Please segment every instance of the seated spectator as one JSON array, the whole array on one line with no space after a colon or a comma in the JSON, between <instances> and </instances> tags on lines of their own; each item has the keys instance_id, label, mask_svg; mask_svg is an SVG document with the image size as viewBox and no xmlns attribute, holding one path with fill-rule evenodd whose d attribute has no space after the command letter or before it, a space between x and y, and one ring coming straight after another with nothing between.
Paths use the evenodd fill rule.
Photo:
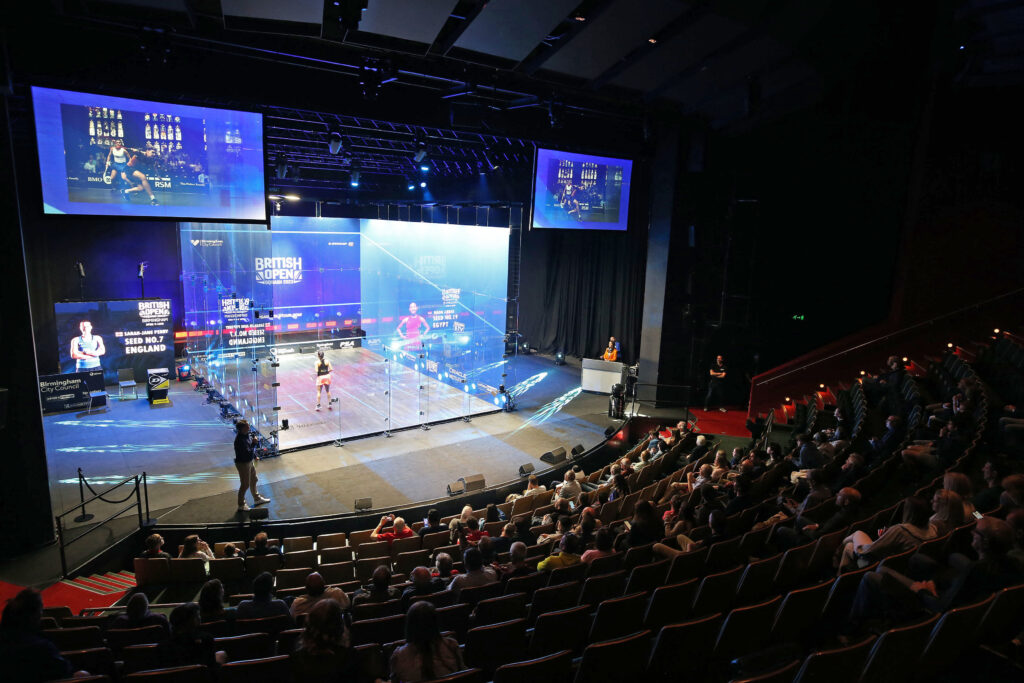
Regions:
<instances>
[{"instance_id":1,"label":"seated spectator","mask_svg":"<svg viewBox=\"0 0 1024 683\"><path fill-rule=\"evenodd\" d=\"M391 515L385 515L381 519L377 526L371 533L371 538L380 541L387 541L390 545L394 540L399 539L412 537L414 533L406 524L404 518ZM382 529L389 524L393 525L393 530L388 532L382 532Z\"/></svg>"},{"instance_id":2,"label":"seated spectator","mask_svg":"<svg viewBox=\"0 0 1024 683\"><path fill-rule=\"evenodd\" d=\"M206 582L200 592L198 599L201 623L205 623L217 621L226 621L230 624L234 624L237 612L235 607L224 607L224 588L220 579L213 578Z\"/></svg>"},{"instance_id":3,"label":"seated spectator","mask_svg":"<svg viewBox=\"0 0 1024 683\"><path fill-rule=\"evenodd\" d=\"M528 484L523 495L533 495L544 492L547 490L545 486L539 483L538 477L534 474L528 476Z\"/></svg>"},{"instance_id":4,"label":"seated spectator","mask_svg":"<svg viewBox=\"0 0 1024 683\"><path fill-rule=\"evenodd\" d=\"M371 583L367 586L359 588L353 593L352 600L353 605L387 602L401 597L401 589L391 585L392 572L388 566L382 564L375 568L371 576Z\"/></svg>"},{"instance_id":5,"label":"seated spectator","mask_svg":"<svg viewBox=\"0 0 1024 683\"><path fill-rule=\"evenodd\" d=\"M864 458L860 453L853 452L848 455L842 466L839 474L833 486L833 490L837 491L843 488L852 486L859 480L869 472Z\"/></svg>"},{"instance_id":6,"label":"seated spectator","mask_svg":"<svg viewBox=\"0 0 1024 683\"><path fill-rule=\"evenodd\" d=\"M707 524L711 513L715 510L719 510L724 512L724 506L720 499L717 491L713 485L709 484L705 484L698 488L692 498L695 496L699 500L695 512L695 526L699 527Z\"/></svg>"},{"instance_id":7,"label":"seated spectator","mask_svg":"<svg viewBox=\"0 0 1024 683\"><path fill-rule=\"evenodd\" d=\"M726 517L723 510L717 509L710 513L708 520L708 526L711 532L709 537L704 541L694 541L684 533L679 533L672 537L677 547L673 547L667 543L661 542L655 543L652 547L653 552L656 557L671 559L678 555L684 554L701 548L706 545L710 545L726 538L725 534L726 528Z\"/></svg>"},{"instance_id":8,"label":"seated spectator","mask_svg":"<svg viewBox=\"0 0 1024 683\"><path fill-rule=\"evenodd\" d=\"M1024 475L1020 474L1016 474L1003 478L1001 485L1004 490L1000 495L1000 506L1008 513L1018 509L1024 508Z\"/></svg>"},{"instance_id":9,"label":"seated spectator","mask_svg":"<svg viewBox=\"0 0 1024 683\"><path fill-rule=\"evenodd\" d=\"M438 578L433 576L428 568L420 566L413 569L409 576L411 583L401 594L402 606L403 611L408 610L409 606L419 598L444 590L447 585Z\"/></svg>"},{"instance_id":10,"label":"seated spectator","mask_svg":"<svg viewBox=\"0 0 1024 683\"><path fill-rule=\"evenodd\" d=\"M908 445L901 453L904 463L916 469L932 469L938 467L949 467L962 454L966 447L969 434L962 426L963 420L951 419L939 431L938 438L932 441L917 441Z\"/></svg>"},{"instance_id":11,"label":"seated spectator","mask_svg":"<svg viewBox=\"0 0 1024 683\"><path fill-rule=\"evenodd\" d=\"M576 473L572 469L565 471L564 478L564 482L558 490L558 496L562 499L574 499L580 496L582 492L582 488L576 480Z\"/></svg>"},{"instance_id":12,"label":"seated spectator","mask_svg":"<svg viewBox=\"0 0 1024 683\"><path fill-rule=\"evenodd\" d=\"M656 510L651 502L645 500L636 504L630 524L626 542L628 547L637 547L660 541L664 536L664 526L658 518Z\"/></svg>"},{"instance_id":13,"label":"seated spectator","mask_svg":"<svg viewBox=\"0 0 1024 683\"><path fill-rule=\"evenodd\" d=\"M494 551L493 540L488 536L482 536L476 547L480 550L485 565L490 566L494 566L496 570L496 554Z\"/></svg>"},{"instance_id":14,"label":"seated spectator","mask_svg":"<svg viewBox=\"0 0 1024 683\"><path fill-rule=\"evenodd\" d=\"M589 547L593 544L595 533L598 527L599 521L589 508L586 508L584 513L581 513L578 524L571 530L579 539L581 548L585 549Z\"/></svg>"},{"instance_id":15,"label":"seated spectator","mask_svg":"<svg viewBox=\"0 0 1024 683\"><path fill-rule=\"evenodd\" d=\"M462 510L459 519L463 524L467 524L470 519L474 519L475 517L472 507L469 505L465 505Z\"/></svg>"},{"instance_id":16,"label":"seated spectator","mask_svg":"<svg viewBox=\"0 0 1024 683\"><path fill-rule=\"evenodd\" d=\"M620 474L627 477L634 472L633 464L631 460L628 456L624 456L619 460Z\"/></svg>"},{"instance_id":17,"label":"seated spectator","mask_svg":"<svg viewBox=\"0 0 1024 683\"><path fill-rule=\"evenodd\" d=\"M66 678L72 675L72 666L62 657L54 643L40 634L43 612L43 602L39 592L26 587L6 602L0 621L0 659L3 663L4 678L11 681L40 682Z\"/></svg>"},{"instance_id":18,"label":"seated spectator","mask_svg":"<svg viewBox=\"0 0 1024 683\"><path fill-rule=\"evenodd\" d=\"M695 462L705 455L708 451L709 445L707 442L707 437L702 434L697 436L695 446L687 458L687 462Z\"/></svg>"},{"instance_id":19,"label":"seated spectator","mask_svg":"<svg viewBox=\"0 0 1024 683\"><path fill-rule=\"evenodd\" d=\"M505 515L498 506L493 503L488 503L485 509L484 522L489 523L493 522L504 521Z\"/></svg>"},{"instance_id":20,"label":"seated spectator","mask_svg":"<svg viewBox=\"0 0 1024 683\"><path fill-rule=\"evenodd\" d=\"M733 515L749 508L756 502L751 495L753 484L751 478L746 475L742 475L735 480L735 484L732 488L734 495L726 504L724 510L727 516Z\"/></svg>"},{"instance_id":21,"label":"seated spectator","mask_svg":"<svg viewBox=\"0 0 1024 683\"><path fill-rule=\"evenodd\" d=\"M1004 458L1000 456L990 456L982 467L982 477L986 486L973 496L976 509L982 512L990 512L999 506L999 500L1003 490L1001 482L1010 472Z\"/></svg>"},{"instance_id":22,"label":"seated spectator","mask_svg":"<svg viewBox=\"0 0 1024 683\"><path fill-rule=\"evenodd\" d=\"M505 524L499 537L492 539L492 546L493 550L497 555L505 552L509 552L510 548L516 537L517 528L514 523L509 522Z\"/></svg>"},{"instance_id":23,"label":"seated spectator","mask_svg":"<svg viewBox=\"0 0 1024 683\"><path fill-rule=\"evenodd\" d=\"M784 525L777 526L775 532L775 544L781 550L787 550L825 535L846 528L858 519L860 510L861 494L855 488L847 487L839 490L836 496L837 511L824 523L819 524L805 517L797 516L792 528Z\"/></svg>"},{"instance_id":24,"label":"seated spectator","mask_svg":"<svg viewBox=\"0 0 1024 683\"><path fill-rule=\"evenodd\" d=\"M1024 578L1020 567L1009 555L1013 542L1013 533L1009 523L996 518L984 517L979 520L973 533L971 545L979 559L973 560L958 553L950 555L945 566L922 554L915 555L910 563L909 576L886 568L866 574L861 580L845 629L846 633L856 632L866 619L887 616L912 616L924 609L933 612L942 612L955 607L974 603L1003 588L1020 583Z\"/></svg>"},{"instance_id":25,"label":"seated spectator","mask_svg":"<svg viewBox=\"0 0 1024 683\"><path fill-rule=\"evenodd\" d=\"M465 668L458 642L452 638L442 637L434 605L425 601L414 602L406 614L405 644L395 649L390 659L391 683L411 683L442 678Z\"/></svg>"},{"instance_id":26,"label":"seated spectator","mask_svg":"<svg viewBox=\"0 0 1024 683\"><path fill-rule=\"evenodd\" d=\"M613 549L614 537L610 529L603 527L598 529L595 535L595 548L585 551L581 557L580 561L587 564L591 563L593 560L616 554Z\"/></svg>"},{"instance_id":27,"label":"seated spectator","mask_svg":"<svg viewBox=\"0 0 1024 683\"><path fill-rule=\"evenodd\" d=\"M534 573L534 569L526 564L527 548L526 544L520 541L515 541L510 548L510 562L500 567L500 577L503 582L509 579Z\"/></svg>"},{"instance_id":28,"label":"seated spectator","mask_svg":"<svg viewBox=\"0 0 1024 683\"><path fill-rule=\"evenodd\" d=\"M609 495L609 501L613 501L618 498L628 496L630 493L630 489L626 475L619 474L614 477L612 489Z\"/></svg>"},{"instance_id":29,"label":"seated spectator","mask_svg":"<svg viewBox=\"0 0 1024 683\"><path fill-rule=\"evenodd\" d=\"M442 552L436 555L435 560L435 566L432 575L441 580L446 586L458 572L454 569L454 565L452 557L448 553Z\"/></svg>"},{"instance_id":30,"label":"seated spectator","mask_svg":"<svg viewBox=\"0 0 1024 683\"><path fill-rule=\"evenodd\" d=\"M464 588L486 585L497 581L497 573L490 567L484 566L482 553L477 548L471 547L464 552L463 557L466 573L456 575L448 586L448 590L459 591Z\"/></svg>"},{"instance_id":31,"label":"seated spectator","mask_svg":"<svg viewBox=\"0 0 1024 683\"><path fill-rule=\"evenodd\" d=\"M145 541L145 551L138 557L143 558L161 558L170 559L171 555L163 550L164 540L160 533L149 534Z\"/></svg>"},{"instance_id":32,"label":"seated spectator","mask_svg":"<svg viewBox=\"0 0 1024 683\"><path fill-rule=\"evenodd\" d=\"M295 597L291 605L290 612L293 618L297 618L301 614L308 614L315 604L322 600L335 600L344 611L350 607L350 600L346 593L338 587L328 587L322 576L317 572L312 572L307 577L305 583L305 593Z\"/></svg>"},{"instance_id":33,"label":"seated spectator","mask_svg":"<svg viewBox=\"0 0 1024 683\"><path fill-rule=\"evenodd\" d=\"M893 453L904 437L903 421L898 415L891 415L886 419L885 430L880 436L872 437L869 441L869 446L865 454L868 460L869 467L873 467Z\"/></svg>"},{"instance_id":34,"label":"seated spectator","mask_svg":"<svg viewBox=\"0 0 1024 683\"><path fill-rule=\"evenodd\" d=\"M419 530L418 535L422 537L427 534L432 533L436 533L449 530L448 525L441 523L441 517L439 511L432 507L428 512L424 526Z\"/></svg>"},{"instance_id":35,"label":"seated spectator","mask_svg":"<svg viewBox=\"0 0 1024 683\"><path fill-rule=\"evenodd\" d=\"M666 528L671 528L678 521L681 510L688 497L674 493L669 500L669 508L662 514L662 520Z\"/></svg>"},{"instance_id":36,"label":"seated spectator","mask_svg":"<svg viewBox=\"0 0 1024 683\"><path fill-rule=\"evenodd\" d=\"M824 432L818 431L812 437L813 444L826 460L831 461L835 456L835 448L828 439Z\"/></svg>"},{"instance_id":37,"label":"seated spectator","mask_svg":"<svg viewBox=\"0 0 1024 683\"><path fill-rule=\"evenodd\" d=\"M241 601L237 607L236 614L238 619L252 619L270 617L280 615L290 615L288 607L284 601L274 598L273 594L274 576L268 572L263 571L253 581L253 598Z\"/></svg>"},{"instance_id":38,"label":"seated spectator","mask_svg":"<svg viewBox=\"0 0 1024 683\"><path fill-rule=\"evenodd\" d=\"M712 467L711 480L712 482L717 483L731 470L727 454L724 450L718 450L715 455Z\"/></svg>"},{"instance_id":39,"label":"seated spectator","mask_svg":"<svg viewBox=\"0 0 1024 683\"><path fill-rule=\"evenodd\" d=\"M541 560L537 566L537 571L551 571L555 569L571 566L580 563L581 559L578 537L574 534L570 532L564 535L559 544L559 552Z\"/></svg>"},{"instance_id":40,"label":"seated spectator","mask_svg":"<svg viewBox=\"0 0 1024 683\"><path fill-rule=\"evenodd\" d=\"M201 664L213 669L227 661L225 652L216 650L213 637L208 633L201 631L199 606L193 601L176 606L170 614L170 624L171 634L167 639L158 644L155 657L160 667L166 668Z\"/></svg>"},{"instance_id":41,"label":"seated spectator","mask_svg":"<svg viewBox=\"0 0 1024 683\"><path fill-rule=\"evenodd\" d=\"M797 435L796 440L796 448L792 454L786 456L784 459L790 465L791 469L800 470L807 470L819 468L824 465L824 459L821 454L815 446L809 435L802 433Z\"/></svg>"},{"instance_id":42,"label":"seated spectator","mask_svg":"<svg viewBox=\"0 0 1024 683\"><path fill-rule=\"evenodd\" d=\"M973 516L976 509L973 503L973 488L967 475L959 472L947 472L943 478L943 488L955 492L961 497L963 505L963 518L966 520Z\"/></svg>"},{"instance_id":43,"label":"seated spectator","mask_svg":"<svg viewBox=\"0 0 1024 683\"><path fill-rule=\"evenodd\" d=\"M192 534L185 537L179 558L186 559L199 558L207 561L215 558L208 544L195 534Z\"/></svg>"},{"instance_id":44,"label":"seated spectator","mask_svg":"<svg viewBox=\"0 0 1024 683\"><path fill-rule=\"evenodd\" d=\"M335 600L321 600L313 605L308 614L303 632L297 641L295 651L291 653L289 659L292 670L292 680L313 683L330 683L360 680L360 668L358 659L352 655L349 644L350 640L341 606Z\"/></svg>"},{"instance_id":45,"label":"seated spectator","mask_svg":"<svg viewBox=\"0 0 1024 683\"><path fill-rule=\"evenodd\" d=\"M258 532L253 540L252 545L246 554L252 556L281 555L283 551L281 547L275 544L271 545L265 532Z\"/></svg>"},{"instance_id":46,"label":"seated spectator","mask_svg":"<svg viewBox=\"0 0 1024 683\"><path fill-rule=\"evenodd\" d=\"M563 535L571 531L572 526L571 519L568 515L560 515L556 521L556 526L553 532L541 534L537 537L537 544L539 545L551 541L560 541Z\"/></svg>"},{"instance_id":47,"label":"seated spectator","mask_svg":"<svg viewBox=\"0 0 1024 683\"><path fill-rule=\"evenodd\" d=\"M862 568L883 558L915 548L923 542L936 537L935 530L928 521L930 510L926 502L919 497L910 497L904 500L903 509L903 522L881 531L877 540L873 541L868 534L862 531L855 531L843 541L840 551L839 572L844 572L856 566Z\"/></svg>"},{"instance_id":48,"label":"seated spectator","mask_svg":"<svg viewBox=\"0 0 1024 683\"><path fill-rule=\"evenodd\" d=\"M481 529L479 520L475 517L470 517L466 523L465 529L465 533L460 542L464 546L467 544L474 546L479 544L482 539L489 536L488 532Z\"/></svg>"},{"instance_id":49,"label":"seated spectator","mask_svg":"<svg viewBox=\"0 0 1024 683\"><path fill-rule=\"evenodd\" d=\"M222 558L244 558L245 554L244 550L237 548L233 543L226 543L222 550Z\"/></svg>"},{"instance_id":50,"label":"seated spectator","mask_svg":"<svg viewBox=\"0 0 1024 683\"><path fill-rule=\"evenodd\" d=\"M130 597L126 606L126 612L114 618L108 627L110 629L130 629L158 625L168 634L170 630L168 619L164 614L150 612L148 599L145 593L137 592Z\"/></svg>"},{"instance_id":51,"label":"seated spectator","mask_svg":"<svg viewBox=\"0 0 1024 683\"><path fill-rule=\"evenodd\" d=\"M531 519L528 515L514 522L515 526L515 534L513 537L513 542L521 542L527 546L536 544L535 537L530 530L531 528Z\"/></svg>"},{"instance_id":52,"label":"seated spectator","mask_svg":"<svg viewBox=\"0 0 1024 683\"><path fill-rule=\"evenodd\" d=\"M942 536L961 526L964 522L962 501L959 495L952 491L944 489L937 489L934 494L932 500L932 510L934 514L930 517L929 521L935 529L937 536Z\"/></svg>"},{"instance_id":53,"label":"seated spectator","mask_svg":"<svg viewBox=\"0 0 1024 683\"><path fill-rule=\"evenodd\" d=\"M779 505L790 515L802 515L806 510L814 507L833 497L832 491L825 483L823 470L819 468L810 471L807 478L810 489L801 503L797 504L791 500L785 500Z\"/></svg>"}]
</instances>

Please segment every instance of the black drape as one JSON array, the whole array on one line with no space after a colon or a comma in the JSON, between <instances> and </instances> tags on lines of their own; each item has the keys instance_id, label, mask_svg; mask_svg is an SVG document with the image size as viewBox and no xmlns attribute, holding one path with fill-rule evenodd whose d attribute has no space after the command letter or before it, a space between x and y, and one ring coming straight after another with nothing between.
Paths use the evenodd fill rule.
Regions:
<instances>
[{"instance_id":1,"label":"black drape","mask_svg":"<svg viewBox=\"0 0 1024 683\"><path fill-rule=\"evenodd\" d=\"M646 229L634 225L626 232L543 229L524 231L521 262L520 311L520 331L532 345L545 354L563 350L567 355L597 357L602 353L610 336L615 336L621 344L621 360L632 363L638 358L643 307L643 296L646 255Z\"/></svg>"}]
</instances>

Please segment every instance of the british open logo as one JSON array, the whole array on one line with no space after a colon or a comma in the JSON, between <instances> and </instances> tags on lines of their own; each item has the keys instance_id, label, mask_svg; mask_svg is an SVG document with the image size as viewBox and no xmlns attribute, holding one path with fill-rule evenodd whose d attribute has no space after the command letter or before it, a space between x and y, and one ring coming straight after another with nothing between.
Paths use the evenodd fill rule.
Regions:
<instances>
[{"instance_id":1,"label":"british open logo","mask_svg":"<svg viewBox=\"0 0 1024 683\"><path fill-rule=\"evenodd\" d=\"M302 281L302 257L255 257L255 274L257 283L272 285L294 284Z\"/></svg>"}]
</instances>

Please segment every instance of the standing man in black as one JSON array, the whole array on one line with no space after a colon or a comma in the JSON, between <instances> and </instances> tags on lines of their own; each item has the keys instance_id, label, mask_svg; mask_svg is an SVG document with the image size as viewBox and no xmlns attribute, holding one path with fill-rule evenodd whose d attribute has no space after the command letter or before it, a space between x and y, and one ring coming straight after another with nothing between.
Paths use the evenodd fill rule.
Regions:
<instances>
[{"instance_id":1,"label":"standing man in black","mask_svg":"<svg viewBox=\"0 0 1024 683\"><path fill-rule=\"evenodd\" d=\"M709 381L707 394L705 400L704 412L708 412L709 408L713 402L718 405L721 412L727 412L725 407L723 406L727 373L723 356L719 354L712 365L709 370Z\"/></svg>"},{"instance_id":2,"label":"standing man in black","mask_svg":"<svg viewBox=\"0 0 1024 683\"><path fill-rule=\"evenodd\" d=\"M238 511L246 511L250 508L245 501L245 490L251 491L255 505L269 503L270 499L260 495L257 490L258 480L255 467L255 461L256 457L250 435L250 429L247 422L240 420L236 425L236 436L234 442L235 465L239 475L240 485L238 492Z\"/></svg>"}]
</instances>

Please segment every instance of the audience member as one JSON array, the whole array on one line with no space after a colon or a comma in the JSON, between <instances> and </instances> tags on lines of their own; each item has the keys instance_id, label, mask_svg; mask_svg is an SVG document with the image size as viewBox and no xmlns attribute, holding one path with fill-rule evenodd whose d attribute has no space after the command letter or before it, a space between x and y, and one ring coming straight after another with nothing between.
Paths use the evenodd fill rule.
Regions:
<instances>
[{"instance_id":1,"label":"audience member","mask_svg":"<svg viewBox=\"0 0 1024 683\"><path fill-rule=\"evenodd\" d=\"M407 610L409 606L419 598L444 590L446 586L439 578L432 576L431 571L426 567L422 566L418 566L411 571L409 576L411 583L402 593L401 598L401 603L403 611Z\"/></svg>"},{"instance_id":2,"label":"audience member","mask_svg":"<svg viewBox=\"0 0 1024 683\"><path fill-rule=\"evenodd\" d=\"M626 475L619 473L613 480L612 489L609 495L609 501L615 500L621 497L625 497L629 495L630 489Z\"/></svg>"},{"instance_id":3,"label":"audience member","mask_svg":"<svg viewBox=\"0 0 1024 683\"><path fill-rule=\"evenodd\" d=\"M752 481L748 475L742 475L735 480L733 488L734 495L726 505L724 509L727 516L735 514L747 509L756 503L756 502L750 494L753 486Z\"/></svg>"},{"instance_id":4,"label":"audience member","mask_svg":"<svg viewBox=\"0 0 1024 683\"><path fill-rule=\"evenodd\" d=\"M1013 474L1003 479L1001 485L1004 490L1000 495L1000 506L1008 513L1018 509L1024 508L1024 474Z\"/></svg>"},{"instance_id":5,"label":"audience member","mask_svg":"<svg viewBox=\"0 0 1024 683\"><path fill-rule=\"evenodd\" d=\"M805 433L797 434L796 441L796 449L793 453L785 457L785 461L789 463L792 469L801 470L807 470L819 468L824 464L824 460L820 452L818 451L810 437Z\"/></svg>"},{"instance_id":6,"label":"audience member","mask_svg":"<svg viewBox=\"0 0 1024 683\"><path fill-rule=\"evenodd\" d=\"M246 555L252 556L281 555L283 551L281 547L275 544L270 544L266 532L260 532L255 535L251 546Z\"/></svg>"},{"instance_id":7,"label":"audience member","mask_svg":"<svg viewBox=\"0 0 1024 683\"><path fill-rule=\"evenodd\" d=\"M350 600L346 593L338 587L328 587L322 575L317 572L312 572L307 577L305 583L305 593L295 597L291 605L290 612L294 619L301 614L308 614L315 604L322 600L332 600L338 603L343 610L347 610L350 605Z\"/></svg>"},{"instance_id":8,"label":"audience member","mask_svg":"<svg viewBox=\"0 0 1024 683\"><path fill-rule=\"evenodd\" d=\"M542 544L551 541L559 541L563 535L571 531L572 526L571 519L568 515L560 515L556 521L556 526L553 532L540 534L537 538L537 544Z\"/></svg>"},{"instance_id":9,"label":"audience member","mask_svg":"<svg viewBox=\"0 0 1024 683\"><path fill-rule=\"evenodd\" d=\"M370 585L359 588L353 593L352 600L353 605L387 602L401 597L402 590L391 584L392 571L387 565L383 564L376 567L371 576Z\"/></svg>"},{"instance_id":10,"label":"audience member","mask_svg":"<svg viewBox=\"0 0 1024 683\"><path fill-rule=\"evenodd\" d=\"M496 572L490 567L484 566L483 557L478 548L470 547L463 554L463 561L465 565L466 572L455 576L448 586L448 590L459 591L464 588L480 586L495 582L497 578Z\"/></svg>"},{"instance_id":11,"label":"audience member","mask_svg":"<svg viewBox=\"0 0 1024 683\"><path fill-rule=\"evenodd\" d=\"M944 489L937 489L933 495L932 502L932 510L934 514L929 519L930 524L934 527L937 536L942 536L952 531L964 523L963 504L959 495L952 491Z\"/></svg>"},{"instance_id":12,"label":"audience member","mask_svg":"<svg viewBox=\"0 0 1024 683\"><path fill-rule=\"evenodd\" d=\"M576 472L569 468L564 475L564 482L558 492L558 496L563 499L574 499L581 495L582 489L580 485L576 480Z\"/></svg>"},{"instance_id":13,"label":"audience member","mask_svg":"<svg viewBox=\"0 0 1024 683\"><path fill-rule=\"evenodd\" d=\"M777 526L775 532L775 543L780 550L787 550L830 533L844 529L851 525L859 517L861 494L855 488L847 487L839 490L836 496L837 511L827 520L821 524L799 515L795 518L793 528L783 525Z\"/></svg>"},{"instance_id":14,"label":"audience member","mask_svg":"<svg viewBox=\"0 0 1024 683\"><path fill-rule=\"evenodd\" d=\"M195 534L192 534L185 537L182 548L179 555L180 559L190 559L197 558L205 560L210 560L215 558L208 544Z\"/></svg>"},{"instance_id":15,"label":"audience member","mask_svg":"<svg viewBox=\"0 0 1024 683\"><path fill-rule=\"evenodd\" d=\"M414 535L413 531L406 525L404 518L391 515L385 515L381 519L377 526L371 533L370 538L380 541L387 541L390 545L395 539L409 538ZM382 532L382 530L388 524L392 524L392 531Z\"/></svg>"},{"instance_id":16,"label":"audience member","mask_svg":"<svg viewBox=\"0 0 1024 683\"><path fill-rule=\"evenodd\" d=\"M390 659L391 683L411 683L442 678L465 668L463 663L459 645L456 640L442 636L434 605L425 601L419 601L410 606L406 616L405 644L395 649Z\"/></svg>"},{"instance_id":17,"label":"audience member","mask_svg":"<svg viewBox=\"0 0 1024 683\"><path fill-rule=\"evenodd\" d=\"M517 531L516 524L509 522L503 526L500 536L492 539L492 546L494 553L499 554L509 552L510 548L516 537Z\"/></svg>"},{"instance_id":18,"label":"audience member","mask_svg":"<svg viewBox=\"0 0 1024 683\"><path fill-rule=\"evenodd\" d=\"M501 578L503 581L520 576L524 576L535 572L526 562L527 554L527 545L520 541L515 541L510 548L510 562L501 567Z\"/></svg>"},{"instance_id":19,"label":"audience member","mask_svg":"<svg viewBox=\"0 0 1024 683\"><path fill-rule=\"evenodd\" d=\"M441 523L441 517L439 511L435 508L431 508L427 514L424 526L419 530L418 535L421 537L429 533L437 533L449 530L448 524Z\"/></svg>"},{"instance_id":20,"label":"audience member","mask_svg":"<svg viewBox=\"0 0 1024 683\"><path fill-rule=\"evenodd\" d=\"M545 486L539 483L537 475L531 474L528 478L528 483L523 495L533 495L544 492L547 490Z\"/></svg>"},{"instance_id":21,"label":"audience member","mask_svg":"<svg viewBox=\"0 0 1024 683\"><path fill-rule=\"evenodd\" d=\"M297 642L295 651L289 654L293 680L314 683L331 683L360 680L360 668L358 660L351 652L349 635L341 606L335 600L321 600L313 605L308 613L304 629Z\"/></svg>"},{"instance_id":22,"label":"audience member","mask_svg":"<svg viewBox=\"0 0 1024 683\"><path fill-rule=\"evenodd\" d=\"M1010 472L1004 458L1000 456L990 456L983 465L981 472L985 487L974 495L974 502L976 509L982 512L990 512L999 506L999 500L1003 490L1001 482Z\"/></svg>"},{"instance_id":23,"label":"audience member","mask_svg":"<svg viewBox=\"0 0 1024 683\"><path fill-rule=\"evenodd\" d=\"M613 534L609 528L603 527L598 529L595 535L595 548L586 550L580 558L581 562L588 564L597 559L615 554L613 548L614 538Z\"/></svg>"},{"instance_id":24,"label":"audience member","mask_svg":"<svg viewBox=\"0 0 1024 683\"><path fill-rule=\"evenodd\" d=\"M62 657L54 643L41 635L41 621L43 613L43 602L39 592L26 587L6 602L0 621L0 659L3 663L3 670L6 680L30 683L40 683L69 677L72 673L72 666Z\"/></svg>"},{"instance_id":25,"label":"audience member","mask_svg":"<svg viewBox=\"0 0 1024 683\"><path fill-rule=\"evenodd\" d=\"M702 434L697 436L695 445L687 459L688 462L695 462L705 455L709 448L706 436Z\"/></svg>"},{"instance_id":26,"label":"audience member","mask_svg":"<svg viewBox=\"0 0 1024 683\"><path fill-rule=\"evenodd\" d=\"M237 612L235 607L224 607L224 588L220 579L215 578L207 581L203 586L199 594L198 601L201 623L220 621L226 621L230 625L234 624Z\"/></svg>"},{"instance_id":27,"label":"audience member","mask_svg":"<svg viewBox=\"0 0 1024 683\"><path fill-rule=\"evenodd\" d=\"M868 473L868 470L864 456L859 453L853 452L848 454L834 483L833 490L837 491L843 488L852 486Z\"/></svg>"},{"instance_id":28,"label":"audience member","mask_svg":"<svg viewBox=\"0 0 1024 683\"><path fill-rule=\"evenodd\" d=\"M963 515L964 519L969 519L976 511L973 502L973 490L969 479L966 474L958 472L947 472L943 478L943 488L955 492L961 497L963 505Z\"/></svg>"},{"instance_id":29,"label":"audience member","mask_svg":"<svg viewBox=\"0 0 1024 683\"><path fill-rule=\"evenodd\" d=\"M435 565L432 574L443 582L446 586L458 572L454 568L453 560L450 554L442 552L435 555Z\"/></svg>"},{"instance_id":30,"label":"audience member","mask_svg":"<svg viewBox=\"0 0 1024 683\"><path fill-rule=\"evenodd\" d=\"M903 502L903 519L901 523L880 531L878 539L873 542L869 535L862 531L855 531L843 541L840 551L839 571L844 572L857 566L862 568L885 557L915 548L923 542L936 537L935 530L928 521L930 509L925 501L917 497L908 497Z\"/></svg>"},{"instance_id":31,"label":"audience member","mask_svg":"<svg viewBox=\"0 0 1024 683\"><path fill-rule=\"evenodd\" d=\"M170 559L171 555L163 550L164 540L162 536L156 532L148 536L145 541L145 551L138 557L143 558L161 558Z\"/></svg>"},{"instance_id":32,"label":"audience member","mask_svg":"<svg viewBox=\"0 0 1024 683\"><path fill-rule=\"evenodd\" d=\"M165 634L169 633L169 623L167 617L163 614L150 611L148 598L144 592L136 592L128 600L125 613L114 618L108 627L110 629L132 629L158 625L164 630Z\"/></svg>"},{"instance_id":33,"label":"audience member","mask_svg":"<svg viewBox=\"0 0 1024 683\"><path fill-rule=\"evenodd\" d=\"M244 550L237 548L233 543L226 543L222 550L222 557L226 559L235 558L244 558L245 553Z\"/></svg>"},{"instance_id":34,"label":"audience member","mask_svg":"<svg viewBox=\"0 0 1024 683\"><path fill-rule=\"evenodd\" d=\"M199 606L193 601L176 606L170 614L170 637L158 644L154 657L161 667L175 667L201 664L213 669L227 661L226 654L216 649L213 637L208 633L201 631Z\"/></svg>"},{"instance_id":35,"label":"audience member","mask_svg":"<svg viewBox=\"0 0 1024 683\"><path fill-rule=\"evenodd\" d=\"M274 576L268 572L264 571L255 577L253 581L253 598L241 601L237 607L236 614L238 619L250 619L270 617L280 615L288 615L291 619L288 607L284 601L274 598L273 592Z\"/></svg>"},{"instance_id":36,"label":"audience member","mask_svg":"<svg viewBox=\"0 0 1024 683\"><path fill-rule=\"evenodd\" d=\"M869 441L869 446L865 454L868 459L869 466L873 467L891 455L904 438L903 420L897 415L891 415L886 419L885 430L880 436L872 437Z\"/></svg>"},{"instance_id":37,"label":"audience member","mask_svg":"<svg viewBox=\"0 0 1024 683\"><path fill-rule=\"evenodd\" d=\"M653 543L662 539L664 535L664 528L652 503L646 500L637 503L634 509L634 513L629 525L629 531L627 537L627 547L637 547Z\"/></svg>"},{"instance_id":38,"label":"audience member","mask_svg":"<svg viewBox=\"0 0 1024 683\"><path fill-rule=\"evenodd\" d=\"M559 543L559 552L541 560L537 566L537 571L549 571L577 564L581 561L578 537L574 533L568 532L562 537Z\"/></svg>"}]
</instances>

